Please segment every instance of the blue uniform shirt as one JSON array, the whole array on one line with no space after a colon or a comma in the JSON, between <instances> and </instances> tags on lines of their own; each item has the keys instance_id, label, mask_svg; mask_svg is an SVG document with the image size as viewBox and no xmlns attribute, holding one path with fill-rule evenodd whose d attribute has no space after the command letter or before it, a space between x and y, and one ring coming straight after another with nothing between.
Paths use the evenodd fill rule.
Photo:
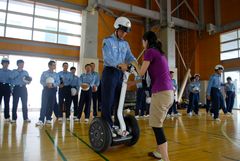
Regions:
<instances>
[{"instance_id":1,"label":"blue uniform shirt","mask_svg":"<svg viewBox=\"0 0 240 161\"><path fill-rule=\"evenodd\" d=\"M84 73L80 75L79 82L80 87L82 83L86 83L90 85L92 87L93 87L95 82L94 77L92 74L93 73Z\"/></svg>"},{"instance_id":2,"label":"blue uniform shirt","mask_svg":"<svg viewBox=\"0 0 240 161\"><path fill-rule=\"evenodd\" d=\"M136 84L137 88L143 88L142 82L140 82ZM136 76L135 79L136 80L141 80L141 77L140 76Z\"/></svg>"},{"instance_id":3,"label":"blue uniform shirt","mask_svg":"<svg viewBox=\"0 0 240 161\"><path fill-rule=\"evenodd\" d=\"M72 75L73 78L71 84L72 87L76 87L77 89L78 91L80 87L79 84L79 77L75 75Z\"/></svg>"},{"instance_id":4,"label":"blue uniform shirt","mask_svg":"<svg viewBox=\"0 0 240 161\"><path fill-rule=\"evenodd\" d=\"M45 71L44 71L41 76L40 81L40 83L44 86L42 87L46 87L47 86L46 81L46 80L48 77L52 77L54 80L53 86L55 87L59 86L60 82L60 81L59 77L57 73L49 70Z\"/></svg>"},{"instance_id":5,"label":"blue uniform shirt","mask_svg":"<svg viewBox=\"0 0 240 161\"><path fill-rule=\"evenodd\" d=\"M103 47L102 49L104 61L104 66L118 67L116 66L123 63L127 64L131 63L131 62L136 60L133 55L130 49L128 42L124 40L119 39L114 35L116 34L112 34L112 35L108 37L103 40Z\"/></svg>"},{"instance_id":6,"label":"blue uniform shirt","mask_svg":"<svg viewBox=\"0 0 240 161\"><path fill-rule=\"evenodd\" d=\"M10 78L11 70L7 69L0 69L0 83L6 83L10 84L11 82Z\"/></svg>"},{"instance_id":7,"label":"blue uniform shirt","mask_svg":"<svg viewBox=\"0 0 240 161\"><path fill-rule=\"evenodd\" d=\"M100 78L98 72L93 71L92 74L94 77L94 85L98 87L100 83Z\"/></svg>"},{"instance_id":8,"label":"blue uniform shirt","mask_svg":"<svg viewBox=\"0 0 240 161\"><path fill-rule=\"evenodd\" d=\"M226 91L230 91L235 92L235 87L233 83L226 83L225 85L225 89Z\"/></svg>"},{"instance_id":9,"label":"blue uniform shirt","mask_svg":"<svg viewBox=\"0 0 240 161\"><path fill-rule=\"evenodd\" d=\"M177 92L178 88L178 87L175 79L172 79L172 83L175 91L176 90Z\"/></svg>"},{"instance_id":10,"label":"blue uniform shirt","mask_svg":"<svg viewBox=\"0 0 240 161\"><path fill-rule=\"evenodd\" d=\"M210 96L211 90L212 87L220 89L222 88L220 87L225 85L223 84L221 79L221 75L214 73L216 74L213 74L210 78L208 85L207 91L207 95Z\"/></svg>"},{"instance_id":11,"label":"blue uniform shirt","mask_svg":"<svg viewBox=\"0 0 240 161\"><path fill-rule=\"evenodd\" d=\"M62 71L58 73L60 81L62 78L62 80L64 84L64 86L68 86L71 85L72 79L73 79L72 74L72 73L67 71L65 72L66 71Z\"/></svg>"},{"instance_id":12,"label":"blue uniform shirt","mask_svg":"<svg viewBox=\"0 0 240 161\"><path fill-rule=\"evenodd\" d=\"M23 81L23 79L25 76L29 76L28 72L24 70L19 70L15 69L13 70L12 71L10 75L11 83L11 84L17 86L15 85L22 86L27 84Z\"/></svg>"},{"instance_id":13,"label":"blue uniform shirt","mask_svg":"<svg viewBox=\"0 0 240 161\"><path fill-rule=\"evenodd\" d=\"M197 80L197 82L191 82L188 87L188 91L194 93L199 93L200 91L200 84Z\"/></svg>"}]
</instances>

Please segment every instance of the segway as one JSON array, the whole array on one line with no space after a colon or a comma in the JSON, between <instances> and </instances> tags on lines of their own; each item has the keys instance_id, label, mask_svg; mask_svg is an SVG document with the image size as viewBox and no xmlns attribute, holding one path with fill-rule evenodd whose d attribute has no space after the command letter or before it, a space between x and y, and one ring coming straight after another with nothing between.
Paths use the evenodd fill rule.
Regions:
<instances>
[{"instance_id":1,"label":"segway","mask_svg":"<svg viewBox=\"0 0 240 161\"><path fill-rule=\"evenodd\" d=\"M91 123L90 125L89 132L89 137L90 143L93 149L98 152L103 152L107 150L110 146L121 145L119 144L124 144L128 146L131 146L137 143L138 139L139 139L140 131L137 120L136 120L134 116L130 115L123 116L123 112L125 97L127 89L127 82L130 75L133 74L137 76L136 68L132 65L129 65L128 70L124 72L122 85L119 103L118 107L117 116L119 121L120 127L118 131L117 137L112 137L111 127L110 127L109 123L102 118L100 117L95 117Z\"/></svg>"}]
</instances>

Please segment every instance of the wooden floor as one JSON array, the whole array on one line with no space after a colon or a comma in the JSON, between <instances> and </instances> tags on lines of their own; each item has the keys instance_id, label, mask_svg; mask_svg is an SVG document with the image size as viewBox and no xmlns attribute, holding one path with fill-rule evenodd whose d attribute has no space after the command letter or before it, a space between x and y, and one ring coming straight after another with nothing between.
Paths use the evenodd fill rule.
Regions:
<instances>
[{"instance_id":1,"label":"wooden floor","mask_svg":"<svg viewBox=\"0 0 240 161\"><path fill-rule=\"evenodd\" d=\"M29 115L32 121L31 124L23 123L21 113L19 113L19 118L15 124L4 123L2 113L0 120L0 161L51 161L55 160L82 161L99 161L103 160L118 161L154 161L154 159L148 157L147 153L155 149L155 139L152 131L148 124L148 119L145 118L139 119L141 134L139 142L133 147L120 146L111 148L102 154L99 154L93 151L89 145L88 134L88 130L89 124L68 122L60 123L56 122L51 125L40 128L35 127L35 124L39 116L39 112L30 112ZM206 115L204 111L201 111L201 116L191 116L193 117L186 116L185 111L180 111L183 113L183 117L166 119L165 124L165 131L169 144L169 153L171 161L240 161L240 111L234 111L234 116L230 117L222 115L220 117L222 121L220 122L216 122L212 121L211 117Z\"/></svg>"}]
</instances>

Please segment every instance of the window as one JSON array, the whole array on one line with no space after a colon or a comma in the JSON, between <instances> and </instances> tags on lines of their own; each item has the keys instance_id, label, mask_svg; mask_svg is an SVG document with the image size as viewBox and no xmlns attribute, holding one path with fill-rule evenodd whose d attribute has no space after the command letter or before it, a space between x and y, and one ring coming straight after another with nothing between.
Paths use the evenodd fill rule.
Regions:
<instances>
[{"instance_id":1,"label":"window","mask_svg":"<svg viewBox=\"0 0 240 161\"><path fill-rule=\"evenodd\" d=\"M0 26L0 36L4 36L4 26Z\"/></svg>"},{"instance_id":2,"label":"window","mask_svg":"<svg viewBox=\"0 0 240 161\"><path fill-rule=\"evenodd\" d=\"M36 5L35 11L35 15L46 17L58 19L58 10L57 8L49 7L41 5Z\"/></svg>"},{"instance_id":3,"label":"window","mask_svg":"<svg viewBox=\"0 0 240 161\"><path fill-rule=\"evenodd\" d=\"M240 30L235 30L233 31L221 34L220 37L221 44L220 45L221 50L221 54L220 56L221 60L225 60L232 59L240 58Z\"/></svg>"},{"instance_id":4,"label":"window","mask_svg":"<svg viewBox=\"0 0 240 161\"><path fill-rule=\"evenodd\" d=\"M9 25L13 25L25 27L32 27L32 21L33 17L26 16L14 14L8 14L7 23Z\"/></svg>"},{"instance_id":5,"label":"window","mask_svg":"<svg viewBox=\"0 0 240 161\"><path fill-rule=\"evenodd\" d=\"M33 36L33 40L40 41L49 42L56 43L57 41L57 34L50 33L37 31L34 31Z\"/></svg>"},{"instance_id":6,"label":"window","mask_svg":"<svg viewBox=\"0 0 240 161\"><path fill-rule=\"evenodd\" d=\"M19 38L24 39L31 40L31 36L32 32L31 30L16 28L8 27L6 29L6 36L8 37L15 38Z\"/></svg>"},{"instance_id":7,"label":"window","mask_svg":"<svg viewBox=\"0 0 240 161\"><path fill-rule=\"evenodd\" d=\"M4 24L5 22L6 13L4 12L0 12L0 23Z\"/></svg>"},{"instance_id":8,"label":"window","mask_svg":"<svg viewBox=\"0 0 240 161\"><path fill-rule=\"evenodd\" d=\"M81 26L82 16L80 12L67 10L56 6L47 5L32 1L28 0L0 0L0 36L23 39L39 41L54 43L64 44L69 45L80 46L81 32Z\"/></svg>"}]
</instances>

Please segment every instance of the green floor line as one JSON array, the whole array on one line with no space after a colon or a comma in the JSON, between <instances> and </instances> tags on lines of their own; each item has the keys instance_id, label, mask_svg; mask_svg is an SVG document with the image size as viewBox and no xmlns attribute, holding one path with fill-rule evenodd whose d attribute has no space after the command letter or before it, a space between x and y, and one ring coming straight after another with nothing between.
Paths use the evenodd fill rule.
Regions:
<instances>
[{"instance_id":1,"label":"green floor line","mask_svg":"<svg viewBox=\"0 0 240 161\"><path fill-rule=\"evenodd\" d=\"M68 131L75 137L87 146L96 153L102 158L106 161L109 161L109 159L107 159L104 155L100 153L95 151L89 144L82 139L76 134L73 132L71 132L68 128L67 131Z\"/></svg>"},{"instance_id":2,"label":"green floor line","mask_svg":"<svg viewBox=\"0 0 240 161\"><path fill-rule=\"evenodd\" d=\"M55 142L53 138L46 129L45 131L46 133L49 138L53 144L56 149L57 149L58 153L61 157L63 161L67 161L66 157L65 157L60 148L56 145L55 146Z\"/></svg>"}]
</instances>

